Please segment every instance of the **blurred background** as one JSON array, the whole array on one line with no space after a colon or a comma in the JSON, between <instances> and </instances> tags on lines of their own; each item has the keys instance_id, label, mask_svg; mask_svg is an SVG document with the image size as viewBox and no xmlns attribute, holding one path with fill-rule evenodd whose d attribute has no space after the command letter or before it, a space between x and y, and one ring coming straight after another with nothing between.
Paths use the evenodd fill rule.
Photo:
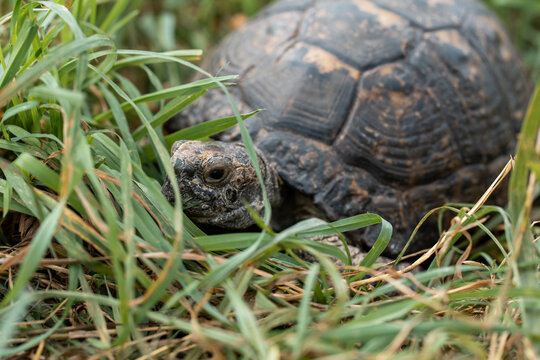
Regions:
<instances>
[{"instance_id":1,"label":"blurred background","mask_svg":"<svg viewBox=\"0 0 540 360\"><path fill-rule=\"evenodd\" d=\"M231 30L240 26L251 16L271 1L265 0L167 0L153 1L137 0L129 4L132 9L140 8L140 13L133 25L138 28L133 31L127 31L129 46L134 47L149 47L157 50L164 51L179 48L196 48L206 51L228 34ZM512 35L516 45L520 51L533 79L540 79L540 0L485 0L483 1L497 13Z\"/></svg>"},{"instance_id":2,"label":"blurred background","mask_svg":"<svg viewBox=\"0 0 540 360\"><path fill-rule=\"evenodd\" d=\"M272 0L134 0L130 1L120 0L72 0L66 2L85 1L102 4L97 8L96 12L121 12L125 13L124 24L110 24L111 27L119 26L116 40L120 47L161 51L177 49L201 49L205 52L218 42L232 30L240 26L251 16ZM540 0L482 0L497 13L510 32L530 72L531 79L540 79ZM171 83L178 83L188 76L187 70L172 65L164 75L169 76ZM0 12L4 14L11 9L16 0L0 0ZM97 17L109 15L97 13Z\"/></svg>"}]
</instances>

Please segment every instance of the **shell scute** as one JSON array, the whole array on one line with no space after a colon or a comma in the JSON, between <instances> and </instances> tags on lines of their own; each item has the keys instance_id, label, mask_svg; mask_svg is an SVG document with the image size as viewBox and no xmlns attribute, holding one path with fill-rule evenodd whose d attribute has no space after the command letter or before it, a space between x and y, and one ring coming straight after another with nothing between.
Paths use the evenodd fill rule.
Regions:
<instances>
[{"instance_id":1,"label":"shell scute","mask_svg":"<svg viewBox=\"0 0 540 360\"><path fill-rule=\"evenodd\" d=\"M491 72L496 78L500 89L512 89L512 92L502 91L501 93L509 105L510 117L514 127L514 131L519 131L520 121L524 116L524 110L526 107L530 92L527 80L525 76L526 72L521 61L516 61L519 57L508 36L508 35L499 22L492 13L485 10L476 16L467 18L464 22L462 26L461 32L471 45L477 52Z\"/></svg>"},{"instance_id":2,"label":"shell scute","mask_svg":"<svg viewBox=\"0 0 540 360\"><path fill-rule=\"evenodd\" d=\"M466 15L468 11L474 10L475 6L468 0L463 1L459 0L420 0L414 1L392 0L372 0L372 2L383 8L388 10L410 21L416 26L428 31L437 29L453 27L458 27Z\"/></svg>"},{"instance_id":3,"label":"shell scute","mask_svg":"<svg viewBox=\"0 0 540 360\"><path fill-rule=\"evenodd\" d=\"M511 151L512 142L509 134L513 133L516 120L511 118L504 94L506 90L500 88L496 78L490 68L457 30L442 30L425 35L426 46L420 47L410 56L410 62L415 68L427 80L426 87L432 89L433 96L441 102L442 113L446 115L440 119L448 125L457 149L465 164L470 164L489 161L504 151Z\"/></svg>"},{"instance_id":4,"label":"shell scute","mask_svg":"<svg viewBox=\"0 0 540 360\"><path fill-rule=\"evenodd\" d=\"M232 36L227 37L210 60L210 64L208 67L214 71L219 71L220 75L235 74L242 74L248 69L258 64L266 57L273 54L281 46L294 36L299 22L302 16L302 12L288 12L269 15L249 22L236 33Z\"/></svg>"},{"instance_id":5,"label":"shell scute","mask_svg":"<svg viewBox=\"0 0 540 360\"><path fill-rule=\"evenodd\" d=\"M413 29L407 20L383 9L377 7L368 1L344 2L329 1L320 3L307 11L299 29L298 39L302 41L324 49L333 54L343 61L354 66L358 69L362 70L404 57L404 50L410 43L414 43L418 35L418 30Z\"/></svg>"},{"instance_id":6,"label":"shell scute","mask_svg":"<svg viewBox=\"0 0 540 360\"><path fill-rule=\"evenodd\" d=\"M351 112L351 117L340 133L334 145L347 164L370 168L372 173L381 178L410 185L417 182L425 182L458 166L460 162L452 154L456 151L447 124L439 119L445 115L440 112L439 103L428 95L422 80L409 65L402 62L379 67L365 73L362 79L354 107Z\"/></svg>"},{"instance_id":7,"label":"shell scute","mask_svg":"<svg viewBox=\"0 0 540 360\"><path fill-rule=\"evenodd\" d=\"M255 108L266 109L267 120L265 126L278 130L285 129L326 143L331 144L347 116L359 75L359 71L341 62L333 55L323 50L304 43L296 43L284 53L269 59L259 66L267 70L248 72L239 84L243 91L247 102Z\"/></svg>"}]
</instances>

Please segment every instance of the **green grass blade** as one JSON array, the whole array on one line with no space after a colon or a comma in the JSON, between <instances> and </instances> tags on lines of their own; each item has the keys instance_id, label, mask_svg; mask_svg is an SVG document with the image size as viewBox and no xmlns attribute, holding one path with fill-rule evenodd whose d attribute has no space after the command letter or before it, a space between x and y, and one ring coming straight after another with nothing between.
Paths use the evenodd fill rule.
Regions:
<instances>
[{"instance_id":1,"label":"green grass blade","mask_svg":"<svg viewBox=\"0 0 540 360\"><path fill-rule=\"evenodd\" d=\"M234 234L226 234L198 236L194 238L195 242L205 251L209 252L216 251L223 251L249 248L259 237L259 233L236 233ZM263 243L269 242L271 238L268 234L262 239Z\"/></svg>"},{"instance_id":2,"label":"green grass blade","mask_svg":"<svg viewBox=\"0 0 540 360\"><path fill-rule=\"evenodd\" d=\"M368 253L360 263L360 266L369 267L374 264L379 257L387 247L392 235L392 225L387 221L381 218L381 228L380 232L376 241Z\"/></svg>"},{"instance_id":3,"label":"green grass blade","mask_svg":"<svg viewBox=\"0 0 540 360\"><path fill-rule=\"evenodd\" d=\"M113 43L107 37L99 35L94 35L90 37L65 44L59 45L52 49L50 53L32 67L27 69L14 81L0 89L0 107L5 106L6 103L20 91L30 85L40 77L46 71L64 61L67 57L75 56L90 49L100 47L112 47Z\"/></svg>"},{"instance_id":4,"label":"green grass blade","mask_svg":"<svg viewBox=\"0 0 540 360\"><path fill-rule=\"evenodd\" d=\"M212 88L218 86L216 81L229 81L235 79L237 76L224 76L222 77L218 77L215 81L212 79L204 79L194 82L169 88L164 90L158 91L135 98L131 100L134 104L148 103L146 102L158 101L180 96L188 95ZM94 117L95 122L102 122L110 119L112 115L112 111L108 110ZM121 103L121 109L125 111L133 107L128 102Z\"/></svg>"},{"instance_id":5,"label":"green grass blade","mask_svg":"<svg viewBox=\"0 0 540 360\"><path fill-rule=\"evenodd\" d=\"M521 130L514 168L510 181L509 196L509 213L512 219L512 236L510 244L513 254L513 263L514 279L518 285L529 287L538 286L538 265L540 261L540 250L530 230L530 214L533 201L533 191L536 180L533 175L528 175L531 163L538 163L538 152L540 152L540 138L538 134L540 126L540 81L533 95ZM523 315L523 327L534 334L540 334L540 299L522 299L521 304ZM531 338L537 356L540 355L540 338Z\"/></svg>"},{"instance_id":6,"label":"green grass blade","mask_svg":"<svg viewBox=\"0 0 540 360\"><path fill-rule=\"evenodd\" d=\"M310 311L310 307L312 299L312 293L317 276L320 268L318 264L314 264L310 269L303 288L304 292L298 310L296 330L296 341L293 347L293 358L299 358L302 352L305 339L307 335L308 326L311 322Z\"/></svg>"},{"instance_id":7,"label":"green grass blade","mask_svg":"<svg viewBox=\"0 0 540 360\"><path fill-rule=\"evenodd\" d=\"M119 0L114 3L114 4L113 8L108 12L107 16L102 23L100 27L102 31L107 32L108 29L113 25L128 6L129 6L130 0Z\"/></svg>"},{"instance_id":8,"label":"green grass blade","mask_svg":"<svg viewBox=\"0 0 540 360\"><path fill-rule=\"evenodd\" d=\"M22 112L24 112L30 110L39 106L39 102L35 100L31 100L33 101L24 102L9 108L4 114L0 120L0 124L2 124L7 120L13 117Z\"/></svg>"},{"instance_id":9,"label":"green grass blade","mask_svg":"<svg viewBox=\"0 0 540 360\"><path fill-rule=\"evenodd\" d=\"M134 138L132 137L128 122L124 113L121 108L120 104L118 101L109 90L100 84L100 89L102 92L106 101L107 101L110 107L116 123L125 142L130 154L131 159L137 162L139 162L137 147Z\"/></svg>"},{"instance_id":10,"label":"green grass blade","mask_svg":"<svg viewBox=\"0 0 540 360\"><path fill-rule=\"evenodd\" d=\"M241 331L246 341L253 347L256 352L253 354L256 358L263 359L268 352L266 341L261 329L257 324L256 318L245 302L243 300L232 283L228 283L225 288L227 289L228 296L234 308L236 317L240 331Z\"/></svg>"},{"instance_id":11,"label":"green grass blade","mask_svg":"<svg viewBox=\"0 0 540 360\"><path fill-rule=\"evenodd\" d=\"M6 306L14 299L19 296L22 289L24 289L28 281L33 275L40 261L43 257L51 241L58 226L61 214L66 204L61 200L56 206L45 218L37 231L30 244L30 247L18 272L17 277L9 293L4 298L0 304L0 308Z\"/></svg>"},{"instance_id":12,"label":"green grass blade","mask_svg":"<svg viewBox=\"0 0 540 360\"><path fill-rule=\"evenodd\" d=\"M61 17L64 22L69 26L76 39L81 39L85 37L77 21L65 6L49 1L36 1L51 10L60 17Z\"/></svg>"},{"instance_id":13,"label":"green grass blade","mask_svg":"<svg viewBox=\"0 0 540 360\"><path fill-rule=\"evenodd\" d=\"M2 78L0 80L0 88L3 88L9 82L13 79L20 68L24 66L26 59L27 54L31 47L32 42L37 34L39 28L35 25L26 27L25 32L18 39L22 38L22 40L17 41L15 46L11 54L9 63L7 64L7 68L4 70Z\"/></svg>"},{"instance_id":14,"label":"green grass blade","mask_svg":"<svg viewBox=\"0 0 540 360\"><path fill-rule=\"evenodd\" d=\"M335 221L331 223L319 226L314 229L307 231L302 231L298 233L298 235L304 237L326 235L331 235L336 233L336 231L342 233L347 231L354 230L381 223L382 220L380 216L375 214L366 213Z\"/></svg>"},{"instance_id":15,"label":"green grass blade","mask_svg":"<svg viewBox=\"0 0 540 360\"><path fill-rule=\"evenodd\" d=\"M75 91L61 88L54 88L43 86L34 86L29 92L29 96L39 97L44 98L53 98L58 100L62 105L66 112L70 112L72 107L80 107L85 99L84 94L79 91Z\"/></svg>"},{"instance_id":16,"label":"green grass blade","mask_svg":"<svg viewBox=\"0 0 540 360\"><path fill-rule=\"evenodd\" d=\"M237 124L236 117L232 116L208 121L180 130L166 136L165 137L165 143L167 148L171 148L174 143L179 140L202 140L226 130ZM148 144L143 146L143 150L146 154L149 160L155 160L155 155L150 144ZM260 111L255 111L248 114L242 115L242 119L244 120L258 113Z\"/></svg>"},{"instance_id":17,"label":"green grass blade","mask_svg":"<svg viewBox=\"0 0 540 360\"><path fill-rule=\"evenodd\" d=\"M172 100L168 103L155 115L151 121L151 126L155 128L162 125L167 121L205 93L205 91L201 91L193 94L178 97ZM133 132L133 137L135 140L139 140L146 135L146 128L141 125Z\"/></svg>"},{"instance_id":18,"label":"green grass blade","mask_svg":"<svg viewBox=\"0 0 540 360\"><path fill-rule=\"evenodd\" d=\"M237 124L236 117L232 116L208 121L178 131L165 137L167 146L172 146L173 143L179 140L194 140L207 138L228 129ZM247 114L241 115L241 119L245 120L250 117L257 114L259 110Z\"/></svg>"},{"instance_id":19,"label":"green grass blade","mask_svg":"<svg viewBox=\"0 0 540 360\"><path fill-rule=\"evenodd\" d=\"M58 193L60 184L59 179L60 181L59 175L54 171L27 153L22 153L17 159L13 164L13 165L22 170L28 173L33 175L41 181L48 187L54 191Z\"/></svg>"},{"instance_id":20,"label":"green grass blade","mask_svg":"<svg viewBox=\"0 0 540 360\"><path fill-rule=\"evenodd\" d=\"M12 207L11 208L12 194L12 188L10 184L4 181L3 180L3 184L0 184L0 194L2 197L2 218L5 218L9 212ZM14 211L25 209L20 207L18 208L20 209L15 208Z\"/></svg>"},{"instance_id":21,"label":"green grass blade","mask_svg":"<svg viewBox=\"0 0 540 360\"><path fill-rule=\"evenodd\" d=\"M117 61L112 69L116 69L127 66L134 66L146 64L155 64L170 61L160 57L156 57L152 55L138 55L124 58ZM189 60L193 60L199 58L202 54L202 50L174 50L161 53L159 53L163 55L169 57L175 57L180 59ZM125 54L120 48L118 51L119 56ZM127 53L130 54L129 50Z\"/></svg>"},{"instance_id":22,"label":"green grass blade","mask_svg":"<svg viewBox=\"0 0 540 360\"><path fill-rule=\"evenodd\" d=\"M16 302L13 303L9 308L10 311L4 312L0 315L0 358L4 358L7 354L9 347L9 341L16 332L16 324L23 318L27 311L27 309L31 304L32 300L32 296L27 293L21 293Z\"/></svg>"}]
</instances>

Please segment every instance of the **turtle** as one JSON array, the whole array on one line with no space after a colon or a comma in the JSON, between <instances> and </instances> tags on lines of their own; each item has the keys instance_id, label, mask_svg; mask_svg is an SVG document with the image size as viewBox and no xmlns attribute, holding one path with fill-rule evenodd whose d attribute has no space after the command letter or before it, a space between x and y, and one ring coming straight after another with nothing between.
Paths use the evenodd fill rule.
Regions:
<instances>
[{"instance_id":1,"label":"turtle","mask_svg":"<svg viewBox=\"0 0 540 360\"><path fill-rule=\"evenodd\" d=\"M207 71L218 75L239 74L238 80L229 90L240 111L264 110L244 122L255 146L269 200L274 209L272 223L277 228L285 228L300 219L312 216L331 221L369 212L378 214L393 225L393 234L385 254L396 255L403 249L415 227L428 211L449 202L471 203L477 200L504 166L512 154L531 90L522 62L507 33L491 10L475 0L282 0L269 5L242 27L230 34L203 63ZM233 128L209 142L179 141L172 146L171 158L183 198L187 200L185 213L197 223L229 229L243 229L255 224L246 207L246 203L260 214L263 210L261 189L238 129ZM171 120L167 126L170 131L232 114L231 106L221 89L214 88ZM409 250L413 251L432 245L438 238L435 219L429 218L414 238ZM350 242L363 248L372 247L379 231L375 226L347 233ZM170 201L173 197L170 179L165 179L161 190ZM503 192L492 200L501 202Z\"/></svg>"}]
</instances>

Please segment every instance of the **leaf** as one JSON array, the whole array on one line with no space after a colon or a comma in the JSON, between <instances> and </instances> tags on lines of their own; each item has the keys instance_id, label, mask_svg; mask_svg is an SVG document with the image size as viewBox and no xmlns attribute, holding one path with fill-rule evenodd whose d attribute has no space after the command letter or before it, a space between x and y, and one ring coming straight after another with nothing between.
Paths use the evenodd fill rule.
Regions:
<instances>
[{"instance_id":1,"label":"leaf","mask_svg":"<svg viewBox=\"0 0 540 360\"><path fill-rule=\"evenodd\" d=\"M8 345L12 337L17 331L17 324L22 320L26 313L28 308L31 304L32 300L32 296L28 293L24 291L18 298L9 308L10 311L3 312L0 316L0 359L7 355L9 349Z\"/></svg>"},{"instance_id":2,"label":"leaf","mask_svg":"<svg viewBox=\"0 0 540 360\"><path fill-rule=\"evenodd\" d=\"M224 288L226 288L228 297L235 310L235 314L239 328L242 333L244 338L253 348L256 352L255 358L263 359L268 352L266 341L261 328L257 325L257 321L251 310L243 300L233 284L228 280Z\"/></svg>"},{"instance_id":3,"label":"leaf","mask_svg":"<svg viewBox=\"0 0 540 360\"><path fill-rule=\"evenodd\" d=\"M39 102L35 100L31 100L33 101L24 102L9 108L3 115L1 121L0 119L0 124L2 124L7 120L22 112L24 112L37 107L39 104Z\"/></svg>"},{"instance_id":4,"label":"leaf","mask_svg":"<svg viewBox=\"0 0 540 360\"><path fill-rule=\"evenodd\" d=\"M219 133L237 124L236 116L232 116L208 121L178 131L165 137L166 144L170 147L175 142L179 140L196 140L205 138ZM257 114L260 110L257 110L241 116L242 121L250 117Z\"/></svg>"},{"instance_id":5,"label":"leaf","mask_svg":"<svg viewBox=\"0 0 540 360\"><path fill-rule=\"evenodd\" d=\"M310 269L304 284L303 295L298 309L296 331L296 341L293 347L293 357L296 358L301 358L300 357L307 333L308 326L311 322L310 309L312 293L320 268L318 264L314 264Z\"/></svg>"},{"instance_id":6,"label":"leaf","mask_svg":"<svg viewBox=\"0 0 540 360\"><path fill-rule=\"evenodd\" d=\"M392 225L384 219L380 218L381 222L381 228L380 232L376 241L368 253L361 262L360 265L362 267L369 267L374 264L379 257L387 247L392 235Z\"/></svg>"},{"instance_id":7,"label":"leaf","mask_svg":"<svg viewBox=\"0 0 540 360\"><path fill-rule=\"evenodd\" d=\"M152 55L139 55L137 56L133 56L121 59L116 62L113 69L115 69L127 66L134 66L146 64L152 64L161 63L169 61L160 57L156 57ZM175 57L187 60L198 59L202 54L202 50L174 50L161 53L160 54L171 57ZM124 53L120 49L117 54L121 55Z\"/></svg>"},{"instance_id":8,"label":"leaf","mask_svg":"<svg viewBox=\"0 0 540 360\"><path fill-rule=\"evenodd\" d=\"M153 128L160 126L175 115L179 113L183 109L201 96L205 93L205 91L201 91L193 94L178 97L174 99L168 103L156 114L154 116L150 123ZM133 133L133 137L135 140L139 140L148 133L145 127L141 125Z\"/></svg>"},{"instance_id":9,"label":"leaf","mask_svg":"<svg viewBox=\"0 0 540 360\"><path fill-rule=\"evenodd\" d=\"M75 56L92 48L101 47L112 47L113 44L110 39L105 36L99 35L93 35L93 36L68 43L59 45L51 50L44 58L33 66L25 70L15 81L8 84L0 89L0 107L2 107L13 97L20 91L28 86L35 81L45 72L51 68L63 62L67 58Z\"/></svg>"},{"instance_id":10,"label":"leaf","mask_svg":"<svg viewBox=\"0 0 540 360\"><path fill-rule=\"evenodd\" d=\"M200 140L219 133L237 124L236 117L227 117L225 118L211 120L183 129L168 135L165 138L167 148L171 148L174 143L179 140ZM149 160L155 160L155 155L150 144L148 144L141 147L146 154ZM258 113L260 111L255 111L248 114L242 115L242 119L244 120Z\"/></svg>"},{"instance_id":11,"label":"leaf","mask_svg":"<svg viewBox=\"0 0 540 360\"><path fill-rule=\"evenodd\" d=\"M216 80L210 79L204 79L158 91L140 96L131 100L135 104L139 104L153 101L157 101L185 95L188 95L218 86L216 81L221 81L225 82L237 78L237 76L225 76L221 77L217 77ZM95 116L94 119L97 122L102 122L110 119L112 115L112 111L109 110ZM124 111L133 108L128 101L121 104L121 109Z\"/></svg>"},{"instance_id":12,"label":"leaf","mask_svg":"<svg viewBox=\"0 0 540 360\"><path fill-rule=\"evenodd\" d=\"M77 21L65 6L48 1L36 1L46 7L50 9L56 14L61 17L64 22L69 26L76 39L84 38L84 35Z\"/></svg>"},{"instance_id":13,"label":"leaf","mask_svg":"<svg viewBox=\"0 0 540 360\"><path fill-rule=\"evenodd\" d=\"M37 34L38 30L38 26L33 25L26 28L24 33L20 36L16 43L14 47L7 67L4 71L2 78L0 80L0 88L3 88L10 81L14 78L18 70L23 66L26 61L26 57L30 49L32 42Z\"/></svg>"}]
</instances>

